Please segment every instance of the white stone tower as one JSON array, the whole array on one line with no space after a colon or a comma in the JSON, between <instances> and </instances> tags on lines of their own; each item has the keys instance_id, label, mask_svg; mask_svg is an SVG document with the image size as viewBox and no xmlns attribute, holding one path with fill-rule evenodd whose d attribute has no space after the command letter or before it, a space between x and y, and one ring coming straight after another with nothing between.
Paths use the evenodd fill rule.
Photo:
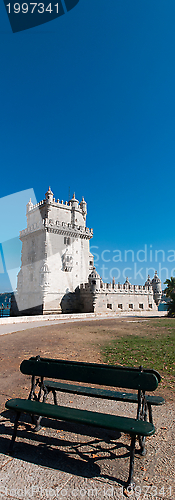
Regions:
<instances>
[{"instance_id":1,"label":"white stone tower","mask_svg":"<svg viewBox=\"0 0 175 500\"><path fill-rule=\"evenodd\" d=\"M93 268L93 257L89 250L89 241L93 235L93 230L86 227L87 205L83 197L81 203L75 198L75 193L69 202L56 201L50 188L46 193L45 199L35 205L30 200L27 206L27 228L20 232L20 237L22 244L22 249L21 268L18 275L18 281L16 297L17 307L16 314L37 314L60 313L62 312L60 304L63 297L74 291L80 284L88 282L88 278L89 274Z\"/></svg>"}]
</instances>

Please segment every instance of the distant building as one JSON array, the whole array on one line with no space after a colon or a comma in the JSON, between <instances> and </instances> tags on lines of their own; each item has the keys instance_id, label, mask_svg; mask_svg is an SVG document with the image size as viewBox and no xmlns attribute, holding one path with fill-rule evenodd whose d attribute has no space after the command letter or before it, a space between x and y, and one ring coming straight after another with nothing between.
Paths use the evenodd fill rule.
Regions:
<instances>
[{"instance_id":1,"label":"distant building","mask_svg":"<svg viewBox=\"0 0 175 500\"><path fill-rule=\"evenodd\" d=\"M104 283L94 267L88 278L88 283L82 284L78 287L73 294L68 294L68 296L64 296L62 300L62 308L64 312L71 312L73 309L73 304L78 305L78 312L95 312L102 313L112 311L115 313L119 313L121 311L129 312L134 311L154 311L158 310L158 306L161 296L161 283L156 271L152 282L149 276L147 281L144 286L142 285L131 285L127 277L124 284L115 284L114 278L112 284Z\"/></svg>"},{"instance_id":2,"label":"distant building","mask_svg":"<svg viewBox=\"0 0 175 500\"><path fill-rule=\"evenodd\" d=\"M7 292L3 293L0 293L0 317L5 317L10 316L11 302L13 296L13 292Z\"/></svg>"},{"instance_id":3,"label":"distant building","mask_svg":"<svg viewBox=\"0 0 175 500\"><path fill-rule=\"evenodd\" d=\"M12 304L12 314L16 315L29 314L45 314L79 312L101 312L112 311L116 313L122 311L146 311L157 310L161 297L161 283L156 272L152 282L149 276L145 285L131 285L127 278L124 284L116 284L114 279L111 285L103 282L94 266L94 259L89 249L89 241L93 236L93 230L86 227L87 204L84 199L79 203L74 194L70 202L56 201L50 188L45 194L45 199L35 205L30 200L27 206L27 228L20 232L20 237L22 245L21 268L18 275L17 291Z\"/></svg>"}]
</instances>

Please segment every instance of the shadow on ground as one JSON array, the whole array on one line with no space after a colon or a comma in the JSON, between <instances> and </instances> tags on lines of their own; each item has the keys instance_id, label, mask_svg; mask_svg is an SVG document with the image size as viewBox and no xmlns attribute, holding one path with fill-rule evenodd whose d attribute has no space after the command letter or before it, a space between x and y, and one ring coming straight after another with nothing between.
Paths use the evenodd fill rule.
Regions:
<instances>
[{"instance_id":1,"label":"shadow on ground","mask_svg":"<svg viewBox=\"0 0 175 500\"><path fill-rule=\"evenodd\" d=\"M99 477L107 480L114 481L123 486L125 483L114 475L119 475L120 463L120 459L127 459L127 470L129 466L130 447L125 443L115 441L120 438L120 434L113 431L106 431L106 429L99 429L84 425L79 426L72 423L52 420L42 419L42 427L38 434L34 432L34 426L31 422L30 416L26 415L22 415L17 433L17 437L14 445L13 458L44 467L66 472L73 475L89 478ZM15 416L9 411L5 411L1 413L1 424L0 441L1 453L8 455L10 440L12 435ZM110 468L111 474L103 473L99 465L107 461L107 468ZM60 435L58 434L67 432L67 436Z\"/></svg>"}]
</instances>

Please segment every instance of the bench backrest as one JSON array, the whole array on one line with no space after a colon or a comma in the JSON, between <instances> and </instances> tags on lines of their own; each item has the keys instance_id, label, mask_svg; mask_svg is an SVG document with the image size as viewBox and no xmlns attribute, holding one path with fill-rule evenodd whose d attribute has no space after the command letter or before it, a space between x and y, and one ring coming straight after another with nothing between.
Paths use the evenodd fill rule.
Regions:
<instances>
[{"instance_id":1,"label":"bench backrest","mask_svg":"<svg viewBox=\"0 0 175 500\"><path fill-rule=\"evenodd\" d=\"M48 358L43 358L39 356L34 356L36 357L31 357L30 360L36 360L38 359L43 362L56 363L61 363L63 362L67 364L74 365L81 365L92 367L97 366L95 363L79 362L73 361L63 360ZM120 365L109 365L111 366L115 367L115 370L121 370L126 371L126 370L134 372L140 372L140 367L131 367ZM155 375L159 383L161 381L161 377L158 371L154 369L144 368L143 367L143 372L156 374ZM108 365L100 364L98 364L98 367L104 368L104 366L108 366Z\"/></svg>"},{"instance_id":2,"label":"bench backrest","mask_svg":"<svg viewBox=\"0 0 175 500\"><path fill-rule=\"evenodd\" d=\"M30 358L29 360L24 360L21 364L20 368L22 373L24 374L48 378L59 379L69 381L73 381L117 387L132 389L150 391L154 391L158 385L158 379L156 375L150 371L142 371L138 369L130 369L102 364L98 364L60 360L50 360L46 358L42 358L38 359L34 358Z\"/></svg>"}]
</instances>

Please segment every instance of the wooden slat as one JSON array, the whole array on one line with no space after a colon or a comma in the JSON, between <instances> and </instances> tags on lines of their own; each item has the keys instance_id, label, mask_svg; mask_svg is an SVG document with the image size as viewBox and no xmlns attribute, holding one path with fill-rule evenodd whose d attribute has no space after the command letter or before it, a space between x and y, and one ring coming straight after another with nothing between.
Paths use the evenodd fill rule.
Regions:
<instances>
[{"instance_id":1,"label":"wooden slat","mask_svg":"<svg viewBox=\"0 0 175 500\"><path fill-rule=\"evenodd\" d=\"M44 383L47 388L52 389L63 392L70 393L78 394L100 398L112 400L129 402L138 403L138 394L128 393L102 389L93 387L80 386L78 385L66 384L61 382L57 382L50 380L44 380ZM151 403L153 405L160 405L165 403L165 401L162 397L146 395L145 397L147 402Z\"/></svg>"},{"instance_id":2,"label":"wooden slat","mask_svg":"<svg viewBox=\"0 0 175 500\"><path fill-rule=\"evenodd\" d=\"M90 425L97 427L105 428L113 430L117 430L121 432L129 433L131 435L135 434L142 436L149 436L155 433L155 429L153 424L139 420L134 419L126 417L122 417L95 412L48 404L29 400L17 399L6 401L6 408L20 412L25 412L31 414L41 415L45 417L85 424Z\"/></svg>"},{"instance_id":3,"label":"wooden slat","mask_svg":"<svg viewBox=\"0 0 175 500\"><path fill-rule=\"evenodd\" d=\"M23 361L20 367L21 371L25 374L67 380L111 386L132 389L139 389L153 391L157 388L158 384L157 377L152 373L143 372L119 369L114 366L80 363L61 361L38 361L30 359Z\"/></svg>"},{"instance_id":4,"label":"wooden slat","mask_svg":"<svg viewBox=\"0 0 175 500\"><path fill-rule=\"evenodd\" d=\"M77 366L86 366L93 367L97 365L95 363L91 363L74 361L65 360L49 358L44 358L40 357L40 361L53 363L59 363L57 364L65 363L66 365ZM102 367L107 366L111 366L115 368L115 370L126 370L134 372L139 372L141 368L137 367L132 367L117 365L110 365L98 364L98 367L104 368ZM144 368L143 367L143 372L152 373L157 377L159 383L161 381L161 377L158 371L154 369ZM36 357L31 357L30 360L35 360L38 358Z\"/></svg>"}]
</instances>

